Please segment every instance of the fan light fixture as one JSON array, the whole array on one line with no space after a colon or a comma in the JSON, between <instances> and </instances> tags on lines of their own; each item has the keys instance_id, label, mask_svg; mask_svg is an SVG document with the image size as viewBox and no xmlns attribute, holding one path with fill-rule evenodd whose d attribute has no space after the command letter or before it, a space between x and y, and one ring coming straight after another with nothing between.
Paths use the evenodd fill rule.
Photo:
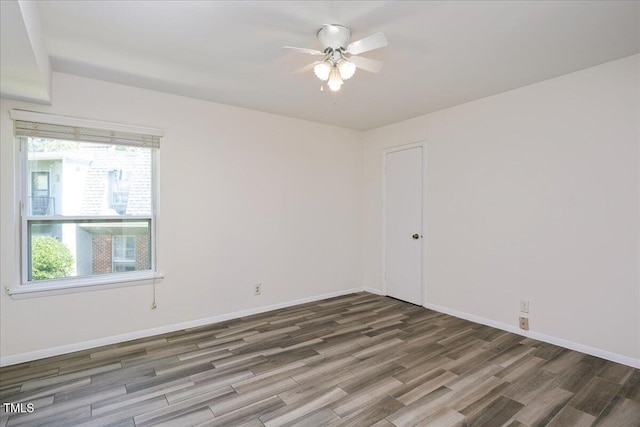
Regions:
<instances>
[{"instance_id":1,"label":"fan light fixture","mask_svg":"<svg viewBox=\"0 0 640 427\"><path fill-rule=\"evenodd\" d=\"M329 88L334 92L338 91L344 82L344 80L351 78L356 71L356 66L352 63L341 57L338 61L333 61L329 59L320 63L313 67L313 71L320 80L326 81Z\"/></svg>"},{"instance_id":2,"label":"fan light fixture","mask_svg":"<svg viewBox=\"0 0 640 427\"><path fill-rule=\"evenodd\" d=\"M338 50L333 51L329 48L327 52L327 59L316 64L313 69L316 77L322 81L328 81L329 89L334 92L339 90L344 81L352 77L356 70L355 64L344 58L342 52Z\"/></svg>"}]
</instances>

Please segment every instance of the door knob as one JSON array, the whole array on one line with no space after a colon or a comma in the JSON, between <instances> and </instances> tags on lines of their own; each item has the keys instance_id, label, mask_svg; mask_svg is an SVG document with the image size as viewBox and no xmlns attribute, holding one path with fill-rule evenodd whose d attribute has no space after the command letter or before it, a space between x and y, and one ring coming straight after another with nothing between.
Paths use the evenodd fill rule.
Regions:
<instances>
[{"instance_id":1,"label":"door knob","mask_svg":"<svg viewBox=\"0 0 640 427\"><path fill-rule=\"evenodd\" d=\"M413 234L412 237L414 239L419 239L420 235L419 237L419 234L415 233L417 234Z\"/></svg>"}]
</instances>

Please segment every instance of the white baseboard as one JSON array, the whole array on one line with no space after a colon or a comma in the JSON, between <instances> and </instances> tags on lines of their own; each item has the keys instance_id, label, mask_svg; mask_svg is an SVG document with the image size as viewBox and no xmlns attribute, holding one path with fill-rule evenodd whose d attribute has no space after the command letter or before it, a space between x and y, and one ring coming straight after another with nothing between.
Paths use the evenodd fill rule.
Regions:
<instances>
[{"instance_id":1,"label":"white baseboard","mask_svg":"<svg viewBox=\"0 0 640 427\"><path fill-rule=\"evenodd\" d=\"M334 292L296 300L229 313L170 325L82 342L8 356L0 357L0 366L7 366L39 359L137 339L206 325L301 304L364 291L378 295L383 295L382 291L374 288L364 287ZM577 343L567 340L531 331L524 331L514 326L471 314L424 302L423 307L481 324L570 349L640 369L640 359L630 357Z\"/></svg>"},{"instance_id":2,"label":"white baseboard","mask_svg":"<svg viewBox=\"0 0 640 427\"><path fill-rule=\"evenodd\" d=\"M279 309L310 302L364 291L363 287L345 290L279 303L210 317L138 331L71 344L24 353L0 357L0 367L7 366L59 355L137 339L206 325L237 318Z\"/></svg>"},{"instance_id":3,"label":"white baseboard","mask_svg":"<svg viewBox=\"0 0 640 427\"><path fill-rule=\"evenodd\" d=\"M607 351L560 338L532 331L525 331L514 326L500 322L495 321L471 314L428 303L424 303L423 307L477 323L482 324L537 340L556 345L611 361L633 367L640 370L640 359L630 357Z\"/></svg>"}]
</instances>

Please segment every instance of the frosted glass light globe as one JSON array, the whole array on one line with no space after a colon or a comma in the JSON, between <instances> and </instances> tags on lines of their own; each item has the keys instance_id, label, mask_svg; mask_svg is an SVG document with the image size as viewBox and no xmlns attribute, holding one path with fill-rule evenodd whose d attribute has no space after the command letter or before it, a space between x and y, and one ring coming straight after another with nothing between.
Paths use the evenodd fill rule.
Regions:
<instances>
[{"instance_id":1,"label":"frosted glass light globe","mask_svg":"<svg viewBox=\"0 0 640 427\"><path fill-rule=\"evenodd\" d=\"M326 81L329 77L332 67L327 61L324 61L320 63L316 65L315 64L314 71L315 75L322 81Z\"/></svg>"},{"instance_id":2,"label":"frosted glass light globe","mask_svg":"<svg viewBox=\"0 0 640 427\"><path fill-rule=\"evenodd\" d=\"M339 62L338 67L341 77L345 80L351 78L354 74L356 70L356 66L353 63L346 60L343 60Z\"/></svg>"},{"instance_id":3,"label":"frosted glass light globe","mask_svg":"<svg viewBox=\"0 0 640 427\"><path fill-rule=\"evenodd\" d=\"M331 91L338 91L343 83L339 70L335 67L331 69L330 76L329 75L328 85Z\"/></svg>"}]
</instances>

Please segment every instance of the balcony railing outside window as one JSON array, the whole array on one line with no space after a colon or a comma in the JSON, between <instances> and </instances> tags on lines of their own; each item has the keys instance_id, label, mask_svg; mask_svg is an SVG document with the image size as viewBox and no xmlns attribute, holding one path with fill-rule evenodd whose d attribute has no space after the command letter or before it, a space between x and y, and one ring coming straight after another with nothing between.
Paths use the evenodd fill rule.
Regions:
<instances>
[{"instance_id":1,"label":"balcony railing outside window","mask_svg":"<svg viewBox=\"0 0 640 427\"><path fill-rule=\"evenodd\" d=\"M30 215L55 215L55 198L51 197L37 196L30 196Z\"/></svg>"}]
</instances>

